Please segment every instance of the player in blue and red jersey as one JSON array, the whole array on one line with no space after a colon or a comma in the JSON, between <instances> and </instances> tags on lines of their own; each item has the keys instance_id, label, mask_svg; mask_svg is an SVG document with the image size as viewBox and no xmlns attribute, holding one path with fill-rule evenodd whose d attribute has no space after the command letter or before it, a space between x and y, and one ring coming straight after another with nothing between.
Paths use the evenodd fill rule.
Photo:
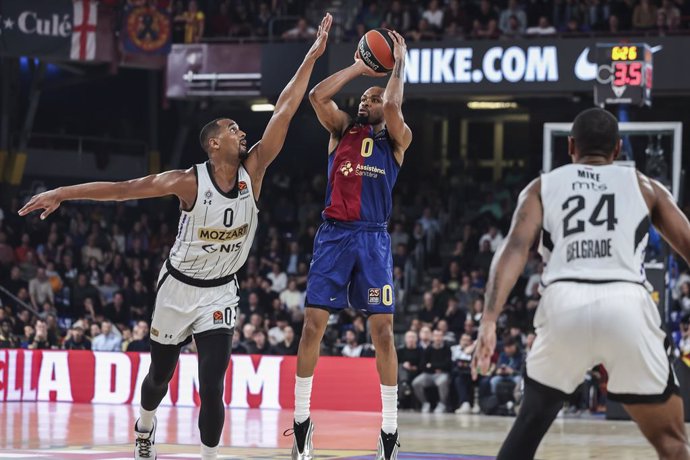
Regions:
<instances>
[{"instance_id":1,"label":"player in blue and red jersey","mask_svg":"<svg viewBox=\"0 0 690 460\"><path fill-rule=\"evenodd\" d=\"M339 108L332 99L346 83L361 75L382 77L358 59L350 66L336 73L317 85L310 93L310 100L321 123L330 133L327 188L323 222L315 236L313 258L308 276L305 321L298 354L295 399L294 443L292 454L293 460L307 460L313 458L312 436L314 428L309 411L312 380L319 354L320 344L331 312L351 306L366 313L375 350L382 395L383 419L376 460L395 460L398 452L397 413L397 361L393 332L393 315L395 304L393 288L391 246L387 226L392 207L392 190L406 151L412 140L411 129L405 124L401 108L403 97L403 82L406 47L404 40L398 33L390 32L394 45L395 66L385 88L371 87L362 95L357 116L354 120Z\"/></svg>"}]
</instances>

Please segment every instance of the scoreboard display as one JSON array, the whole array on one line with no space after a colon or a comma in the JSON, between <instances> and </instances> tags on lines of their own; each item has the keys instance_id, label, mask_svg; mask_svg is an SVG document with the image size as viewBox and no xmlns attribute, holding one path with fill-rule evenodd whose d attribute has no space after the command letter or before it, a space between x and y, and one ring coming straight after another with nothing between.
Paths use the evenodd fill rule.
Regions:
<instances>
[{"instance_id":1,"label":"scoreboard display","mask_svg":"<svg viewBox=\"0 0 690 460\"><path fill-rule=\"evenodd\" d=\"M648 44L598 44L596 52L597 60L597 72L594 93L595 104L602 107L608 104L631 104L641 106L646 105L651 107L651 93L653 85L653 54Z\"/></svg>"}]
</instances>

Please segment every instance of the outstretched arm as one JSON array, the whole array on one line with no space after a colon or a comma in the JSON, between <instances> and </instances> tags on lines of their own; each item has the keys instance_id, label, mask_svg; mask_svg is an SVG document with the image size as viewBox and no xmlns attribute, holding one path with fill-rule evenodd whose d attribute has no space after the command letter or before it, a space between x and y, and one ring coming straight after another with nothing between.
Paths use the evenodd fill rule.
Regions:
<instances>
[{"instance_id":1,"label":"outstretched arm","mask_svg":"<svg viewBox=\"0 0 690 460\"><path fill-rule=\"evenodd\" d=\"M496 345L496 321L501 312L511 290L522 272L527 261L530 249L541 231L543 214L540 196L540 179L535 179L521 192L508 236L494 256L491 264L483 314L481 320L477 346L476 348L474 369L479 365L483 371L487 370Z\"/></svg>"},{"instance_id":2,"label":"outstretched arm","mask_svg":"<svg viewBox=\"0 0 690 460\"><path fill-rule=\"evenodd\" d=\"M404 77L404 69L406 54L406 45L403 37L396 32L388 32L394 43L394 54L395 64L384 93L383 98L383 104L384 118L388 132L396 146L396 158L401 164L405 150L409 147L412 140L412 134L410 129L405 123L401 108L403 101Z\"/></svg>"},{"instance_id":3,"label":"outstretched arm","mask_svg":"<svg viewBox=\"0 0 690 460\"><path fill-rule=\"evenodd\" d=\"M252 179L260 182L267 167L276 157L283 147L290 121L295 114L303 98L315 63L325 50L332 19L331 14L326 14L319 27L316 40L306 55L303 62L293 77L281 93L276 103L274 112L266 128L260 141L251 148L245 166L252 175Z\"/></svg>"},{"instance_id":4,"label":"outstretched arm","mask_svg":"<svg viewBox=\"0 0 690 460\"><path fill-rule=\"evenodd\" d=\"M63 201L74 200L117 201L158 197L170 195L176 195L186 209L194 202L196 195L196 179L193 169L185 170L175 170L121 182L95 182L63 187L41 193L32 197L27 204L20 209L18 213L21 217L35 210L44 210L39 218L44 219L58 208Z\"/></svg>"}]
</instances>

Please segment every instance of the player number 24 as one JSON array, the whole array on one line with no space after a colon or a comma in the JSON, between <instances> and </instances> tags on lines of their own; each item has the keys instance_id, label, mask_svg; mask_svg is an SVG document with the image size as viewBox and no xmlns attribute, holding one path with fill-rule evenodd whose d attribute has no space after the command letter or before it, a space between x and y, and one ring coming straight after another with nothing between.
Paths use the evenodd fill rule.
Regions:
<instances>
[{"instance_id":1,"label":"player number 24","mask_svg":"<svg viewBox=\"0 0 690 460\"><path fill-rule=\"evenodd\" d=\"M361 151L361 156L366 158L372 155L373 151L374 142L372 138L366 138L362 140Z\"/></svg>"},{"instance_id":2,"label":"player number 24","mask_svg":"<svg viewBox=\"0 0 690 460\"><path fill-rule=\"evenodd\" d=\"M575 215L585 208L585 198L581 195L575 195L568 198L562 205L562 211L570 210L564 218L563 225L563 236L565 237L577 233L584 232L585 228L585 221L577 219L573 221ZM603 194L599 200L589 219L589 223L595 226L606 225L608 231L613 231L618 221L615 215L615 202L613 194Z\"/></svg>"}]
</instances>

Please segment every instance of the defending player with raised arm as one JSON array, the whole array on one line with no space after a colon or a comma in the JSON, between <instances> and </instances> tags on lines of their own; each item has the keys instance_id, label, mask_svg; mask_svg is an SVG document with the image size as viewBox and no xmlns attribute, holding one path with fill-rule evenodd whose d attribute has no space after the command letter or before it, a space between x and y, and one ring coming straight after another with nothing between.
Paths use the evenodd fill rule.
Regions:
<instances>
[{"instance_id":1,"label":"defending player with raised arm","mask_svg":"<svg viewBox=\"0 0 690 460\"><path fill-rule=\"evenodd\" d=\"M394 44L395 65L385 88L371 87L363 94L355 120L338 108L333 98L346 83L359 76L380 76L358 59L350 66L325 79L310 92L310 100L321 123L330 132L328 167L328 180L323 221L315 237L313 257L308 275L305 320L298 353L295 392L294 440L292 455L293 460L311 460L314 456L312 437L314 429L309 410L312 380L319 355L320 345L330 313L351 306L362 311L367 315L376 354L377 368L380 377L383 412L382 428L378 441L376 460L395 460L398 452L397 413L397 360L393 334L394 303L390 238L387 227L392 207L392 190L412 136L410 128L405 124L401 108L403 97L403 79L406 50L404 39L395 32L389 32Z\"/></svg>"},{"instance_id":2,"label":"defending player with raised arm","mask_svg":"<svg viewBox=\"0 0 690 460\"><path fill-rule=\"evenodd\" d=\"M656 450L660 459L686 460L690 458L683 418L683 406L674 374L665 351L665 338L656 304L643 286L645 278L642 266L650 221L674 250L690 264L690 223L663 185L630 167L613 165L622 145L615 117L601 109L588 109L575 119L568 145L573 164L559 168L533 181L520 194L508 236L493 258L488 279L485 306L481 321L473 368L485 373L496 346L496 323L510 292L525 266L529 251L541 234L540 251L546 262L542 283L542 297L534 322L537 336L526 364L524 397L518 416L496 459L532 459L539 444L561 407L563 401L581 382L587 370L602 362L609 371L609 398L621 402Z\"/></svg>"},{"instance_id":3,"label":"defending player with raised arm","mask_svg":"<svg viewBox=\"0 0 690 460\"><path fill-rule=\"evenodd\" d=\"M225 376L232 347L232 337L239 300L236 273L246 261L256 231L258 210L256 205L266 169L282 149L290 122L303 99L316 59L324 53L332 18L328 13L321 22L316 39L294 76L281 93L261 140L247 150L246 135L235 121L225 118L214 120L202 128L200 135L201 146L208 155L208 160L189 169L171 171L122 182L96 182L60 188L34 196L18 213L22 215L42 209L41 219L47 218L63 201L79 199L102 200L126 200L174 195L179 198L181 214L176 240L159 275L154 313L151 324L151 363L141 388L140 418L135 423L135 459L155 459L156 410L166 393L177 364L181 347L194 337L198 349L200 410L199 421L202 460L216 460L225 417L223 397Z\"/></svg>"}]
</instances>

